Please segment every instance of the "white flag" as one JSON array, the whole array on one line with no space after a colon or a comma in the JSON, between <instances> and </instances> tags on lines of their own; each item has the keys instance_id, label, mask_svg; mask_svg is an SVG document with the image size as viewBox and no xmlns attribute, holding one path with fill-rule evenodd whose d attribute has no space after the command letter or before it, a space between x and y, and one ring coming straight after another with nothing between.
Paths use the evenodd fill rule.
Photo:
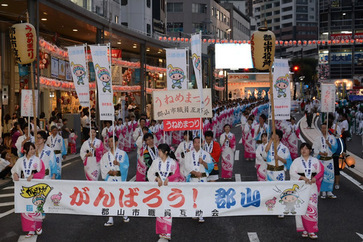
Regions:
<instances>
[{"instance_id":1,"label":"white flag","mask_svg":"<svg viewBox=\"0 0 363 242\"><path fill-rule=\"evenodd\" d=\"M89 83L88 75L88 71L85 53L85 46L78 46L74 47L68 47L68 52L71 70L75 88L79 99L80 105L86 107L90 107Z\"/></svg>"},{"instance_id":2,"label":"white flag","mask_svg":"<svg viewBox=\"0 0 363 242\"><path fill-rule=\"evenodd\" d=\"M114 120L113 94L112 85L112 78L110 70L110 65L108 55L108 46L102 46L90 45L91 52L97 81L98 93L100 120Z\"/></svg>"},{"instance_id":3,"label":"white flag","mask_svg":"<svg viewBox=\"0 0 363 242\"><path fill-rule=\"evenodd\" d=\"M201 107L204 107L203 89L202 80L202 60L201 41L201 33L192 35L191 40L191 44L192 60L194 71L198 89L200 94L201 102Z\"/></svg>"},{"instance_id":4,"label":"white flag","mask_svg":"<svg viewBox=\"0 0 363 242\"><path fill-rule=\"evenodd\" d=\"M335 112L335 92L336 94L335 86L334 84L321 84L321 112Z\"/></svg>"},{"instance_id":5,"label":"white flag","mask_svg":"<svg viewBox=\"0 0 363 242\"><path fill-rule=\"evenodd\" d=\"M290 119L291 99L290 88L290 84L289 65L287 59L275 59L274 63L273 84L274 108L275 106L275 120L286 120Z\"/></svg>"},{"instance_id":6,"label":"white flag","mask_svg":"<svg viewBox=\"0 0 363 242\"><path fill-rule=\"evenodd\" d=\"M188 88L187 72L186 57L186 49L166 49L166 54L167 76L167 89L170 90L183 90Z\"/></svg>"}]
</instances>

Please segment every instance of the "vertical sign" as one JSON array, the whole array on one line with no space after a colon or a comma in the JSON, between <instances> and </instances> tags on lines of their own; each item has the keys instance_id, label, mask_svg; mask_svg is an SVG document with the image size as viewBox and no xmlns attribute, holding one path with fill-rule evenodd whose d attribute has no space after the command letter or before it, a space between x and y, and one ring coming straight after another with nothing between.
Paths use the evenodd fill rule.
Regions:
<instances>
[{"instance_id":1,"label":"vertical sign","mask_svg":"<svg viewBox=\"0 0 363 242\"><path fill-rule=\"evenodd\" d=\"M80 105L86 107L90 107L89 84L88 74L85 53L85 46L78 46L74 47L68 47L68 53L70 62L70 66L75 88L79 99Z\"/></svg>"},{"instance_id":2,"label":"vertical sign","mask_svg":"<svg viewBox=\"0 0 363 242\"><path fill-rule=\"evenodd\" d=\"M59 69L58 64L59 64L59 60L56 58L52 56L51 59L51 76L55 78L58 78Z\"/></svg>"},{"instance_id":3,"label":"vertical sign","mask_svg":"<svg viewBox=\"0 0 363 242\"><path fill-rule=\"evenodd\" d=\"M192 35L191 40L191 44L192 62L193 66L197 84L201 99L201 107L205 106L204 105L203 100L204 100L203 95L202 75L202 64L201 37L201 33Z\"/></svg>"},{"instance_id":4,"label":"vertical sign","mask_svg":"<svg viewBox=\"0 0 363 242\"><path fill-rule=\"evenodd\" d=\"M108 54L108 46L102 46L90 45L95 72L96 77L97 81L99 104L100 116L100 120L113 120L114 118L113 93L112 86L112 79L110 69L110 64Z\"/></svg>"},{"instance_id":5,"label":"vertical sign","mask_svg":"<svg viewBox=\"0 0 363 242\"><path fill-rule=\"evenodd\" d=\"M33 103L32 90L23 89L22 91L21 89L21 116L26 117L34 117L33 108ZM35 90L35 102L38 103L38 90ZM39 105L35 105L37 109L37 107Z\"/></svg>"},{"instance_id":6,"label":"vertical sign","mask_svg":"<svg viewBox=\"0 0 363 242\"><path fill-rule=\"evenodd\" d=\"M59 65L58 78L61 79L65 79L65 62L66 61L59 59Z\"/></svg>"},{"instance_id":7,"label":"vertical sign","mask_svg":"<svg viewBox=\"0 0 363 242\"><path fill-rule=\"evenodd\" d=\"M335 112L335 91L336 93L335 85L333 84L321 84L321 112Z\"/></svg>"},{"instance_id":8,"label":"vertical sign","mask_svg":"<svg viewBox=\"0 0 363 242\"><path fill-rule=\"evenodd\" d=\"M186 56L186 49L166 49L166 55L167 77L167 89L170 90L174 90L187 89L188 87L187 73Z\"/></svg>"},{"instance_id":9,"label":"vertical sign","mask_svg":"<svg viewBox=\"0 0 363 242\"><path fill-rule=\"evenodd\" d=\"M276 59L274 63L273 85L273 89L275 113L275 120L285 120L290 119L291 97L290 90L290 86L289 65L287 59Z\"/></svg>"}]
</instances>

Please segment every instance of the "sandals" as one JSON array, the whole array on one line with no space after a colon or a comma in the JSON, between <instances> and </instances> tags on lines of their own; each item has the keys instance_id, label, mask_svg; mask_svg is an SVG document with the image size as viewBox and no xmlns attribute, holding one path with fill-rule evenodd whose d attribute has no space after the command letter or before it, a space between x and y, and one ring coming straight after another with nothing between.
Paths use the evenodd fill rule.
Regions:
<instances>
[{"instance_id":1,"label":"sandals","mask_svg":"<svg viewBox=\"0 0 363 242\"><path fill-rule=\"evenodd\" d=\"M29 231L27 235L25 235L25 238L29 238L35 235L35 232L33 231Z\"/></svg>"},{"instance_id":2,"label":"sandals","mask_svg":"<svg viewBox=\"0 0 363 242\"><path fill-rule=\"evenodd\" d=\"M303 231L302 236L304 238L308 238L309 236L308 232L307 231Z\"/></svg>"},{"instance_id":3,"label":"sandals","mask_svg":"<svg viewBox=\"0 0 363 242\"><path fill-rule=\"evenodd\" d=\"M37 230L36 228L36 233L37 235L41 235L42 233L42 228L38 228Z\"/></svg>"},{"instance_id":4,"label":"sandals","mask_svg":"<svg viewBox=\"0 0 363 242\"><path fill-rule=\"evenodd\" d=\"M105 227L109 227L115 225L111 222L109 221L104 224Z\"/></svg>"},{"instance_id":5,"label":"sandals","mask_svg":"<svg viewBox=\"0 0 363 242\"><path fill-rule=\"evenodd\" d=\"M171 240L171 234L165 233L167 234L159 234L159 237L162 238L169 240Z\"/></svg>"},{"instance_id":6,"label":"sandals","mask_svg":"<svg viewBox=\"0 0 363 242\"><path fill-rule=\"evenodd\" d=\"M309 233L309 238L312 239L316 239L319 237L314 233Z\"/></svg>"}]
</instances>

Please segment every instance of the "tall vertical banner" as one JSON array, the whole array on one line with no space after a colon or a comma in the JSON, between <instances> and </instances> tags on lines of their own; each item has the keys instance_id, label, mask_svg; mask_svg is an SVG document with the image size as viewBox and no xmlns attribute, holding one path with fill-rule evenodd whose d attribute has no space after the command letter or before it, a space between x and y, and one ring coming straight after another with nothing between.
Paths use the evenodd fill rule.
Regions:
<instances>
[{"instance_id":1,"label":"tall vertical banner","mask_svg":"<svg viewBox=\"0 0 363 242\"><path fill-rule=\"evenodd\" d=\"M291 82L289 72L289 65L287 59L275 59L274 65L273 82L273 94L274 98L275 116L275 120L286 120L290 119L291 100L290 83Z\"/></svg>"},{"instance_id":2,"label":"tall vertical banner","mask_svg":"<svg viewBox=\"0 0 363 242\"><path fill-rule=\"evenodd\" d=\"M26 117L34 117L33 106L33 97L32 90L24 89L22 90L21 91L21 116ZM38 90L35 90L35 103L38 103ZM38 110L38 105L34 105L36 106L36 114Z\"/></svg>"},{"instance_id":3,"label":"tall vertical banner","mask_svg":"<svg viewBox=\"0 0 363 242\"><path fill-rule=\"evenodd\" d=\"M198 89L200 94L201 106L202 108L204 105L202 78L202 64L201 37L201 33L192 35L191 40L192 63L193 65L196 80Z\"/></svg>"},{"instance_id":4,"label":"tall vertical banner","mask_svg":"<svg viewBox=\"0 0 363 242\"><path fill-rule=\"evenodd\" d=\"M77 46L75 47L68 47L68 52L70 64L71 71L75 88L79 99L80 105L86 107L90 107L89 83L88 75L88 71L85 53L85 46Z\"/></svg>"},{"instance_id":5,"label":"tall vertical banner","mask_svg":"<svg viewBox=\"0 0 363 242\"><path fill-rule=\"evenodd\" d=\"M114 120L113 94L112 85L112 79L110 69L110 64L108 54L108 46L102 46L90 45L91 52L97 81L98 93L100 120Z\"/></svg>"},{"instance_id":6,"label":"tall vertical banner","mask_svg":"<svg viewBox=\"0 0 363 242\"><path fill-rule=\"evenodd\" d=\"M167 75L167 89L170 90L183 90L188 88L187 72L186 57L186 49L166 49L166 53Z\"/></svg>"},{"instance_id":7,"label":"tall vertical banner","mask_svg":"<svg viewBox=\"0 0 363 242\"><path fill-rule=\"evenodd\" d=\"M334 84L321 84L321 112L335 112L335 95L336 91L335 86Z\"/></svg>"}]
</instances>

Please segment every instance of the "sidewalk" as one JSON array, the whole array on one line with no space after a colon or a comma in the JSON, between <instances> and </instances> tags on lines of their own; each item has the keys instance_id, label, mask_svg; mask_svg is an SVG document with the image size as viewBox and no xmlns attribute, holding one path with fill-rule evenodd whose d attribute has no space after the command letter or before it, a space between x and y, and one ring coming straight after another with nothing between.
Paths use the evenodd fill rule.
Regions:
<instances>
[{"instance_id":1,"label":"sidewalk","mask_svg":"<svg viewBox=\"0 0 363 242\"><path fill-rule=\"evenodd\" d=\"M80 156L77 152L77 154L67 155L65 160L63 160L62 165L64 165L68 163L72 162L77 159L81 157ZM4 187L13 182L12 179L8 178L4 179L0 179L0 189Z\"/></svg>"},{"instance_id":2,"label":"sidewalk","mask_svg":"<svg viewBox=\"0 0 363 242\"><path fill-rule=\"evenodd\" d=\"M299 124L300 132L300 133L305 141L312 144L313 140L320 135L321 135L319 128L315 126L316 122L316 118L320 118L314 114L313 122L312 125L313 129L307 129L306 126L307 128L306 116L303 117L300 121L300 126ZM349 151L347 151L347 154L355 158L356 163L354 168L345 167L344 171L348 171L358 176L363 179L363 159Z\"/></svg>"}]
</instances>

